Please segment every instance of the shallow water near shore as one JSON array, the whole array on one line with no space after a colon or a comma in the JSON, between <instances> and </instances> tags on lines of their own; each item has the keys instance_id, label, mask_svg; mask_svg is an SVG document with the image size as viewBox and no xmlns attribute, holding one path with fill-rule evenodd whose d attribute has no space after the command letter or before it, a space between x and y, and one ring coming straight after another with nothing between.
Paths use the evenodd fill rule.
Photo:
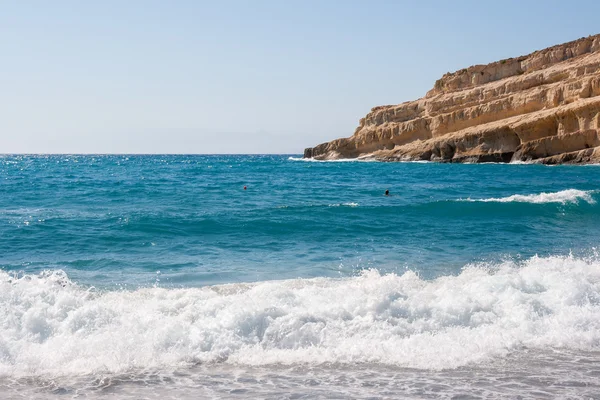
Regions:
<instances>
[{"instance_id":1,"label":"shallow water near shore","mask_svg":"<svg viewBox=\"0 0 600 400\"><path fill-rule=\"evenodd\" d=\"M152 371L106 376L91 376L73 377L64 380L24 379L7 383L6 390L19 389L21 393L8 399L29 398L33 399L56 398L121 398L125 399L196 398L256 398L279 399L320 398L351 399L416 398L422 399L449 398L469 399L474 398L533 398L538 399L571 398L598 399L600 392L598 358L600 353L537 353L532 357L514 356L485 365L434 372L369 364L352 366L342 365L249 367L243 368L227 365L197 366L178 371Z\"/></svg>"},{"instance_id":2,"label":"shallow water near shore","mask_svg":"<svg viewBox=\"0 0 600 400\"><path fill-rule=\"evenodd\" d=\"M0 157L0 388L3 398L456 398L600 398L600 257L596 251L600 237L600 166L554 166L499 164L464 165L417 163L340 162L307 162L295 156L110 156L97 155L5 156Z\"/></svg>"}]
</instances>

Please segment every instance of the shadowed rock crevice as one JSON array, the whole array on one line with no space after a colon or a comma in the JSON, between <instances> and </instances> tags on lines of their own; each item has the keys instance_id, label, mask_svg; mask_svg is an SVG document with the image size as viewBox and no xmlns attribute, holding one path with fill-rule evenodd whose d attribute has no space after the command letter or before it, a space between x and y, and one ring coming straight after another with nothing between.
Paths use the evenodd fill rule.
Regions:
<instances>
[{"instance_id":1,"label":"shadowed rock crevice","mask_svg":"<svg viewBox=\"0 0 600 400\"><path fill-rule=\"evenodd\" d=\"M495 162L528 161L555 163L560 162L599 162L596 156L600 151L587 151L600 146L598 139L600 128L600 34L537 51L529 55L500 61L486 65L477 65L452 73L445 74L422 99L401 104L374 107L359 123L352 137L334 140L305 150L304 157L319 159L364 158L388 161L421 160L444 162ZM556 137L548 141L539 140Z\"/></svg>"}]
</instances>

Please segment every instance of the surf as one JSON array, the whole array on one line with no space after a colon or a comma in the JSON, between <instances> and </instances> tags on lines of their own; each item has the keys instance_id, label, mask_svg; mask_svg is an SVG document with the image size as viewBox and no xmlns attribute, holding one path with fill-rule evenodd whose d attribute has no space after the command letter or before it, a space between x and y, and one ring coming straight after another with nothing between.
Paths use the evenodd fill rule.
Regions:
<instances>
[{"instance_id":1,"label":"surf","mask_svg":"<svg viewBox=\"0 0 600 400\"><path fill-rule=\"evenodd\" d=\"M573 204L582 201L592 205L597 203L593 196L596 191L590 190L587 191L575 189L568 189L556 192L546 192L523 195L521 194L516 194L509 196L500 198L466 199L459 201L480 202L486 202L509 203L513 202L518 203L547 204L546 203Z\"/></svg>"},{"instance_id":2,"label":"surf","mask_svg":"<svg viewBox=\"0 0 600 400\"><path fill-rule=\"evenodd\" d=\"M367 270L354 277L299 279L218 285L200 288L173 288L147 287L130 290L98 290L72 282L64 271L54 270L35 275L0 273L0 376L7 377L77 375L97 373L120 373L137 369L160 368L178 368L200 364L223 363L241 366L352 364L376 364L430 370L451 369L484 362L529 350L566 349L594 351L600 350L600 261L598 257L579 258L572 256L536 257L521 262L509 261L465 265L460 273L426 280L413 271L398 274Z\"/></svg>"}]
</instances>

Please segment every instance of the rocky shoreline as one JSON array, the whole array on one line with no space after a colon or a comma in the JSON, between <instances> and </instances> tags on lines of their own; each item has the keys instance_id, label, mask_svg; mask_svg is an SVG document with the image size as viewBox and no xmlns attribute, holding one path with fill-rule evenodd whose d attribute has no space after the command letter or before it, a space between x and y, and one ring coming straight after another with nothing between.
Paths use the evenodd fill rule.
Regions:
<instances>
[{"instance_id":1,"label":"rocky shoreline","mask_svg":"<svg viewBox=\"0 0 600 400\"><path fill-rule=\"evenodd\" d=\"M477 65L452 73L445 74L423 98L402 104L375 107L361 120L353 136L336 140L305 149L304 157L325 160L349 158L373 159L383 161L494 162L513 162L518 161L548 164L583 163L600 163L600 34L534 52L530 55L503 60L486 65Z\"/></svg>"}]
</instances>

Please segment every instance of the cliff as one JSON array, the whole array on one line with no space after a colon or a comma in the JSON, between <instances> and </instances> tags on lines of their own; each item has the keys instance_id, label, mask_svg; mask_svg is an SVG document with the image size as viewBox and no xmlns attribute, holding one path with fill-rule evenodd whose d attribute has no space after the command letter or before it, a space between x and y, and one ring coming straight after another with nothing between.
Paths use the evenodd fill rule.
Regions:
<instances>
[{"instance_id":1,"label":"cliff","mask_svg":"<svg viewBox=\"0 0 600 400\"><path fill-rule=\"evenodd\" d=\"M402 104L375 107L362 119L351 137L334 140L305 150L304 157L317 159L364 158L386 161L421 160L449 162L495 162L528 161L544 163L585 163L600 162L600 34L534 52L530 55L503 60L486 65L477 65L452 73L445 74L423 98Z\"/></svg>"}]
</instances>

